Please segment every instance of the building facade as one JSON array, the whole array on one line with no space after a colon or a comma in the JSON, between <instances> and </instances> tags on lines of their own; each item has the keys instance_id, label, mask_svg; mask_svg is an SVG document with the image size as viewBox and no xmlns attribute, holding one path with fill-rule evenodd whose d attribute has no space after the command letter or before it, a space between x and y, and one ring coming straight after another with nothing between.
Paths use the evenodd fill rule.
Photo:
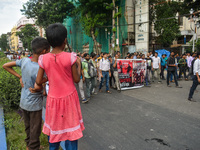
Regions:
<instances>
[{"instance_id":1,"label":"building facade","mask_svg":"<svg viewBox=\"0 0 200 150\"><path fill-rule=\"evenodd\" d=\"M15 25L11 30L11 50L16 51L18 50L18 36L16 36L17 28Z\"/></svg>"},{"instance_id":2,"label":"building facade","mask_svg":"<svg viewBox=\"0 0 200 150\"><path fill-rule=\"evenodd\" d=\"M25 17L22 17L22 19L21 17L17 23L17 27L16 28L18 32L27 24L30 24L35 25L35 20L31 18L29 19ZM18 48L20 51L24 50L22 41L21 41L19 37L18 38Z\"/></svg>"},{"instance_id":3,"label":"building facade","mask_svg":"<svg viewBox=\"0 0 200 150\"><path fill-rule=\"evenodd\" d=\"M177 47L180 47L182 52L183 53L187 51L191 51L191 43L193 43L193 38L194 40L194 45L195 43L200 37L200 30L199 25L196 24L198 24L197 21L199 21L200 18L196 18L195 20L190 16L187 17L179 17L179 22L181 34L181 37L176 41L174 41L173 45L177 45ZM200 10L199 12L195 12L198 14L200 14Z\"/></svg>"},{"instance_id":4,"label":"building facade","mask_svg":"<svg viewBox=\"0 0 200 150\"><path fill-rule=\"evenodd\" d=\"M149 0L136 0L135 3L135 35L135 39L136 51L143 52L141 53L146 54L149 50Z\"/></svg>"}]
</instances>

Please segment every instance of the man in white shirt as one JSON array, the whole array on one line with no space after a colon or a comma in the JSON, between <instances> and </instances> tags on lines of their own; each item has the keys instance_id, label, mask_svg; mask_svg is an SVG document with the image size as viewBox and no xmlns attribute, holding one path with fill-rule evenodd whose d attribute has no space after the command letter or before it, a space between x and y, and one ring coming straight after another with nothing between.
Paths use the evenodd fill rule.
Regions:
<instances>
[{"instance_id":1,"label":"man in white shirt","mask_svg":"<svg viewBox=\"0 0 200 150\"><path fill-rule=\"evenodd\" d=\"M152 52L149 52L149 53L150 56L148 57L152 58L153 56Z\"/></svg>"},{"instance_id":2,"label":"man in white shirt","mask_svg":"<svg viewBox=\"0 0 200 150\"><path fill-rule=\"evenodd\" d=\"M101 80L99 88L100 93L101 91L102 85L104 81L105 78L106 80L106 91L107 93L111 93L109 90L109 77L111 76L110 67L110 63L107 57L109 55L106 53L103 54L103 59L100 60L100 68L99 66L101 76Z\"/></svg>"},{"instance_id":3,"label":"man in white shirt","mask_svg":"<svg viewBox=\"0 0 200 150\"><path fill-rule=\"evenodd\" d=\"M152 82L154 82L155 78L155 71L157 74L157 78L160 80L157 82L161 82L160 75L160 71L161 67L160 62L160 57L158 57L158 53L156 52L155 51L155 56L152 57L153 62L152 75Z\"/></svg>"},{"instance_id":4,"label":"man in white shirt","mask_svg":"<svg viewBox=\"0 0 200 150\"><path fill-rule=\"evenodd\" d=\"M194 74L193 79L193 84L191 88L190 87L190 91L188 99L189 101L196 102L196 101L192 99L192 97L194 93L194 91L195 91L197 87L200 82L200 54L198 51L197 55L198 59L196 61L195 59L193 73Z\"/></svg>"}]
</instances>

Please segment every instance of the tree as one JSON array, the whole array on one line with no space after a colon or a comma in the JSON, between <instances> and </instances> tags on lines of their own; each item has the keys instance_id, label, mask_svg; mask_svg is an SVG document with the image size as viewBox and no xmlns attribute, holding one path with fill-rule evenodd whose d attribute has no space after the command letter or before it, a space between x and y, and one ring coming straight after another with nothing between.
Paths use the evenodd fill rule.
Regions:
<instances>
[{"instance_id":1,"label":"tree","mask_svg":"<svg viewBox=\"0 0 200 150\"><path fill-rule=\"evenodd\" d=\"M184 1L181 6L182 8L180 11L181 14L184 15L189 14L190 9L192 8L195 10L193 11L197 11L200 10L200 6L199 3L200 5L200 0L194 0L196 1L192 0L184 0Z\"/></svg>"},{"instance_id":2,"label":"tree","mask_svg":"<svg viewBox=\"0 0 200 150\"><path fill-rule=\"evenodd\" d=\"M112 20L112 8L111 10L112 4L112 0L89 0L91 1L85 0L79 0L79 6L77 10L77 12L80 12L81 14L81 20L83 28L84 28L85 34L92 38L94 42L94 51L98 52L97 35L98 37L98 29L103 26L107 24Z\"/></svg>"},{"instance_id":3,"label":"tree","mask_svg":"<svg viewBox=\"0 0 200 150\"><path fill-rule=\"evenodd\" d=\"M197 53L198 52L200 52L200 40L199 38L195 45Z\"/></svg>"},{"instance_id":4,"label":"tree","mask_svg":"<svg viewBox=\"0 0 200 150\"><path fill-rule=\"evenodd\" d=\"M72 12L74 11L75 7L72 2L69 2L69 0L29 0L28 2L23 5L23 9L21 9L22 14L29 18L33 18L36 19L36 25L37 25L46 29L50 24L57 23L59 22L62 23L64 19L68 16L72 16L73 14ZM72 51L71 50L69 45L67 41L67 45L70 51Z\"/></svg>"},{"instance_id":5,"label":"tree","mask_svg":"<svg viewBox=\"0 0 200 150\"><path fill-rule=\"evenodd\" d=\"M0 38L0 46L1 50L5 51L9 48L7 39L7 35L6 34L2 34Z\"/></svg>"},{"instance_id":6,"label":"tree","mask_svg":"<svg viewBox=\"0 0 200 150\"><path fill-rule=\"evenodd\" d=\"M150 11L152 12L154 16L150 16L151 19L153 19L156 33L160 35L158 37L156 41L166 47L170 46L174 40L178 38L180 36L180 32L179 28L178 21L176 18L176 14L180 11L180 3L176 2L168 2L161 0L154 0L154 3L151 5L154 5L152 10Z\"/></svg>"},{"instance_id":7,"label":"tree","mask_svg":"<svg viewBox=\"0 0 200 150\"><path fill-rule=\"evenodd\" d=\"M23 9L21 9L22 14L29 18L33 18L36 19L36 25L45 28L49 25L53 23L57 23L58 22L62 23L66 16L72 16L72 13L75 8L75 7L72 2L70 2L67 0L30 0L23 5Z\"/></svg>"},{"instance_id":8,"label":"tree","mask_svg":"<svg viewBox=\"0 0 200 150\"><path fill-rule=\"evenodd\" d=\"M31 42L35 37L39 35L39 33L35 27L31 24L26 24L25 27L22 28L21 31L17 32L16 35L19 36L19 37L23 44L23 46L25 49L28 48L26 49L31 50Z\"/></svg>"}]
</instances>

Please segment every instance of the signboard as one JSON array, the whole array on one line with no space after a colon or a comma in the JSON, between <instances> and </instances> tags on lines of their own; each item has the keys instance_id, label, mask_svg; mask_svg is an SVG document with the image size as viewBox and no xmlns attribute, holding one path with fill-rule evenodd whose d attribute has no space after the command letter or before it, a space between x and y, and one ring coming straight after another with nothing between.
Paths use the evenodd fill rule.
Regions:
<instances>
[{"instance_id":1,"label":"signboard","mask_svg":"<svg viewBox=\"0 0 200 150\"><path fill-rule=\"evenodd\" d=\"M146 54L148 52L149 46L149 0L136 0L136 4L135 9L136 9L135 14L135 35L136 51L140 52L144 54Z\"/></svg>"},{"instance_id":2,"label":"signboard","mask_svg":"<svg viewBox=\"0 0 200 150\"><path fill-rule=\"evenodd\" d=\"M145 77L146 73L146 60L138 59L121 59L117 60L117 65L119 78L120 82L121 90L131 89L135 88L139 88L144 86Z\"/></svg>"},{"instance_id":3,"label":"signboard","mask_svg":"<svg viewBox=\"0 0 200 150\"><path fill-rule=\"evenodd\" d=\"M128 47L128 51L129 53L133 53L136 52L136 48L135 45L129 45Z\"/></svg>"}]
</instances>

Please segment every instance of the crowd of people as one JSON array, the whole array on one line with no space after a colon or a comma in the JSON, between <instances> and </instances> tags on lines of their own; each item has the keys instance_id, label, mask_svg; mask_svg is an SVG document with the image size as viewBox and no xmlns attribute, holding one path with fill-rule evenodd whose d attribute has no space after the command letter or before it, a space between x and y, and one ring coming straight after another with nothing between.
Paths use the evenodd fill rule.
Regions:
<instances>
[{"instance_id":1,"label":"crowd of people","mask_svg":"<svg viewBox=\"0 0 200 150\"><path fill-rule=\"evenodd\" d=\"M153 56L152 52L147 53L146 55L138 52L133 53L127 53L127 56L123 59L142 59L146 64L146 69L144 81L144 85L151 88L151 83L154 83L156 81L159 83L163 83L163 80L166 80L167 86L171 88L171 83L175 83L175 88L183 88L179 85L178 81L183 80L188 81L189 79L193 81L196 74L196 69L194 72L194 66L195 61L198 57L197 53L185 53L181 55L171 52L169 57L164 53L160 58L156 51ZM119 91L120 87L117 65L117 59L121 58L121 54L118 50L114 55L114 57L107 53L101 53L100 55L93 53L90 54L86 53L78 53L77 55L81 58L82 66L82 74L81 79L79 83L79 89L81 94L82 104L88 102L93 94L97 94L96 89L98 80L100 84L98 89L101 93L102 86L105 80L106 90L107 94L112 92L108 88L113 88ZM192 96L197 86L193 86L189 95L188 100L193 101ZM86 84L86 97L84 94L83 85L84 81ZM195 85L198 85L195 80ZM89 72L96 72L92 73Z\"/></svg>"},{"instance_id":2,"label":"crowd of people","mask_svg":"<svg viewBox=\"0 0 200 150\"><path fill-rule=\"evenodd\" d=\"M97 82L101 83L99 85L98 91L101 92L102 92L102 87L105 80L106 92L111 94L110 87L112 88L116 88L119 91L120 88L118 75L117 64L117 59L121 56L120 52L118 52L114 55L116 56L112 58L111 55L105 52L103 54L103 51L100 55L94 54L96 53L91 53L90 55L87 53L80 53L76 54L80 57L82 64L82 72L80 82L78 83L79 89L81 95L82 103L85 103L89 101L91 97L91 95L93 95L97 94L97 88L96 90ZM86 95L85 97L83 85L84 81L86 84Z\"/></svg>"},{"instance_id":3,"label":"crowd of people","mask_svg":"<svg viewBox=\"0 0 200 150\"><path fill-rule=\"evenodd\" d=\"M35 38L32 42L31 45L33 52L33 56L19 59L15 61L4 64L3 68L10 73L19 78L22 87L20 103L20 108L22 109L24 118L25 130L27 136L25 140L27 146L27 150L39 150L40 146L40 142L39 138L41 134L42 117L43 99L43 95L47 95L47 99L45 107L45 116L43 128L42 132L48 136L50 150L55 150L59 149L60 141L64 142L65 148L68 150L78 150L78 141L83 135L84 126L80 106L78 94L74 83L78 84L79 89L82 101L82 103L86 103L90 100L91 96L97 94L97 82L99 82L98 92L102 92L103 85L106 86L105 92L111 95L110 87L115 88L120 92L120 86L117 60L122 58L119 51L115 53L113 57L109 54L105 52L98 55L94 53L89 54L87 53L69 53L64 51L66 43L67 31L65 27L61 24L57 23L49 26L46 30L46 35L47 39L40 37ZM125 59L139 59L146 62L145 85L149 87L151 83L157 81L161 84L167 77L167 86L171 87L170 82L175 82L177 88L181 88L178 83L178 79L180 80L183 74L184 79L187 80L191 76L193 83L188 98L189 101L194 101L192 98L194 92L200 81L200 53L193 53L191 56L190 53L184 54L180 57L172 52L167 59L164 53L160 59L157 52L153 55L152 52L146 54L146 58L143 53L128 53ZM21 67L21 75L12 68L16 66ZM84 81L86 86L86 95L85 97L84 85ZM50 46L52 47L52 51L50 53Z\"/></svg>"},{"instance_id":4,"label":"crowd of people","mask_svg":"<svg viewBox=\"0 0 200 150\"><path fill-rule=\"evenodd\" d=\"M22 53L6 53L6 57L10 60L14 61L15 60L19 60L23 58L27 57L31 59L32 58L32 54L31 53L27 54L24 52L20 52Z\"/></svg>"}]
</instances>

